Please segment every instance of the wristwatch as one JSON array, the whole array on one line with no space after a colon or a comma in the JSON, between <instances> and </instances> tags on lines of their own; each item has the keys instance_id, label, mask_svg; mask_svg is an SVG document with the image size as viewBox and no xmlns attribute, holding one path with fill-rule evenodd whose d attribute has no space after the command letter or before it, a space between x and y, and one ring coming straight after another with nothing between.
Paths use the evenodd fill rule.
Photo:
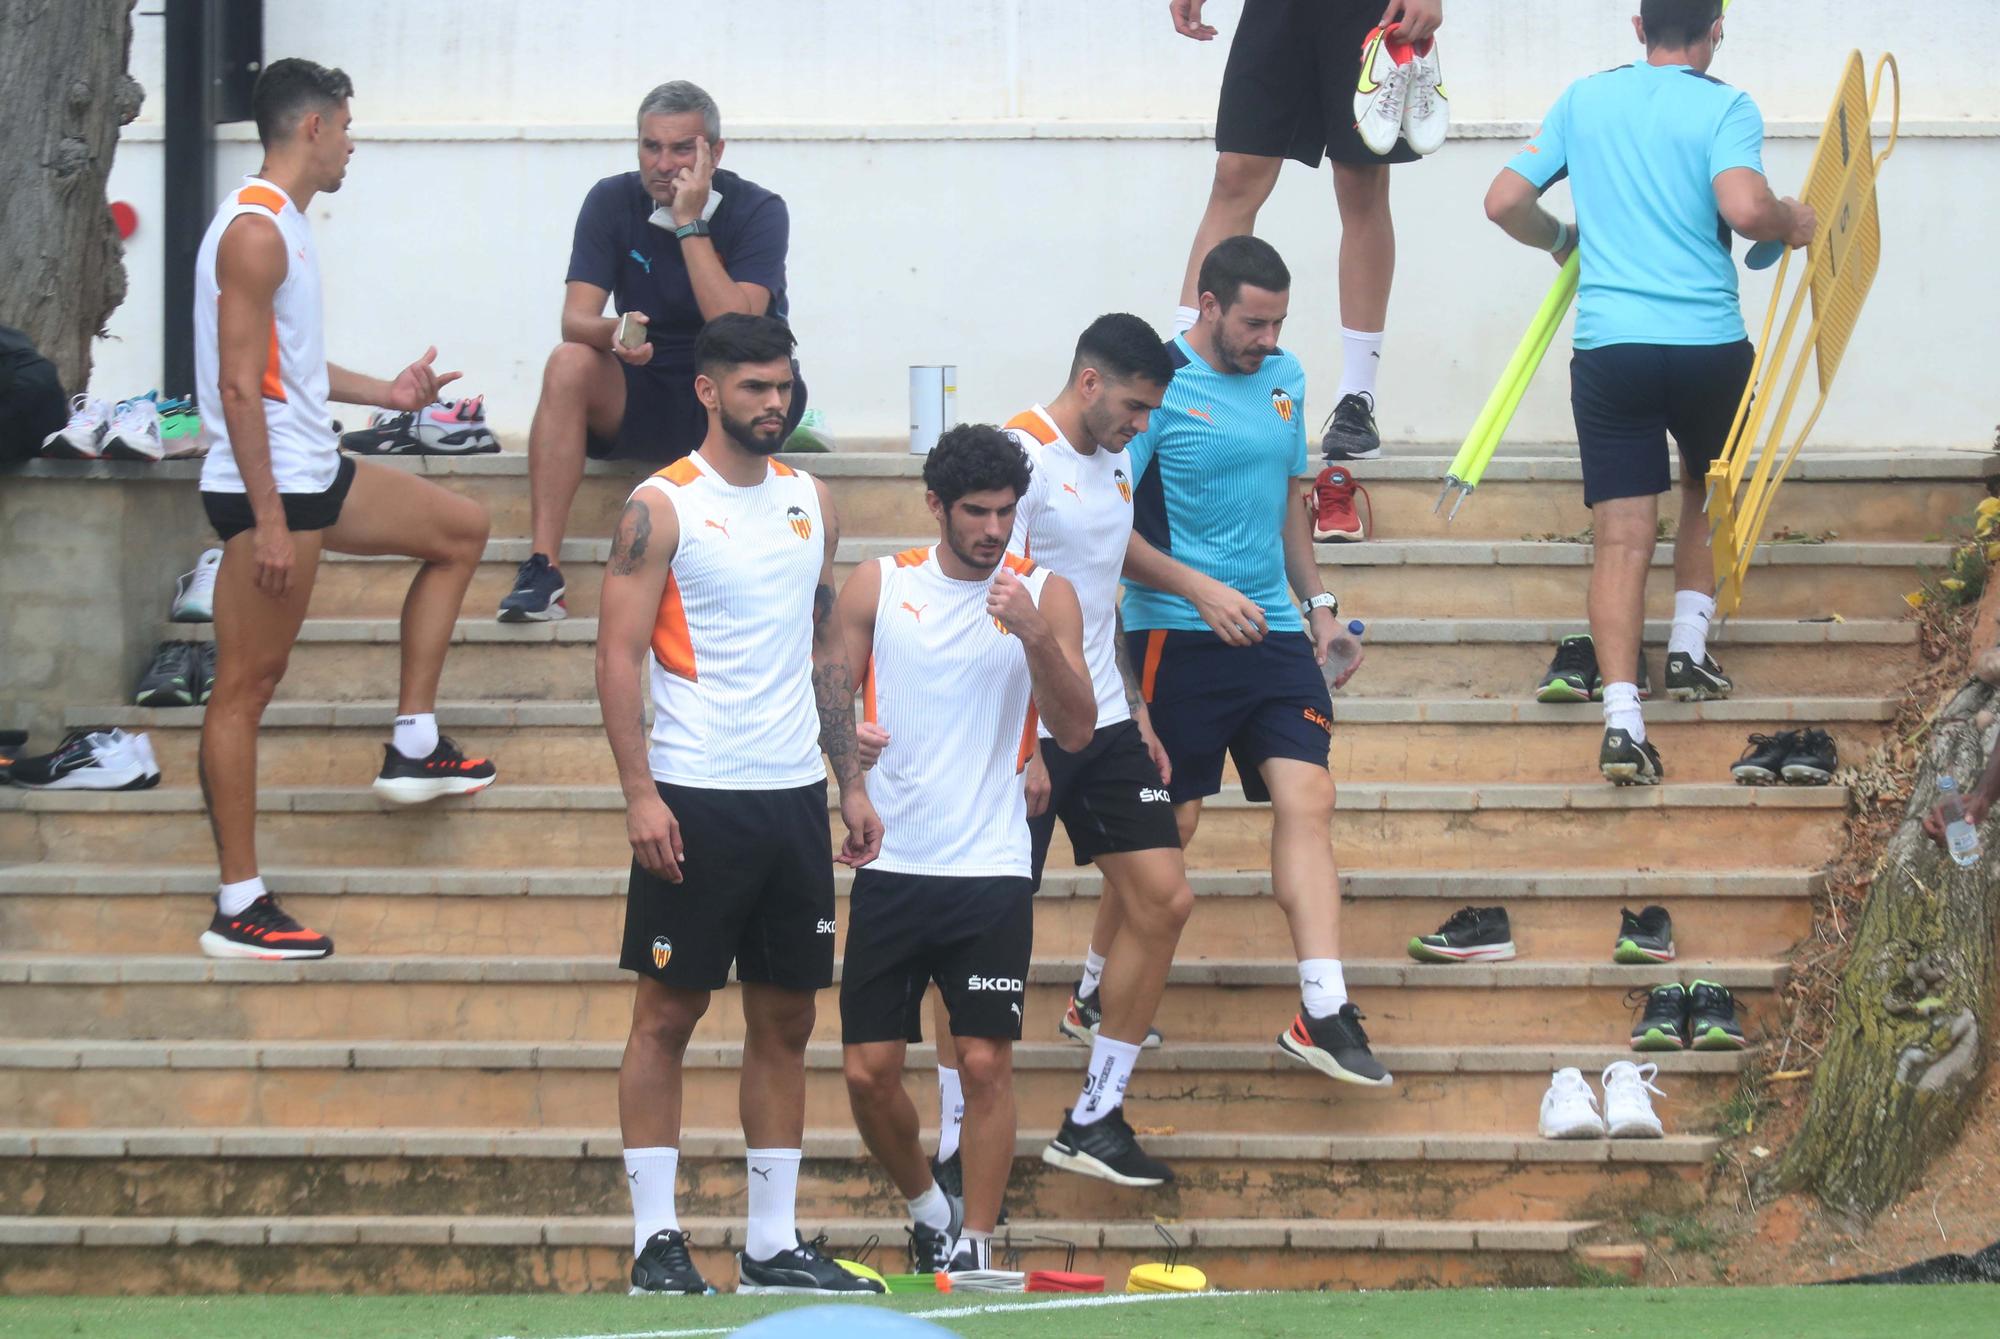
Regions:
<instances>
[{"instance_id":1,"label":"wristwatch","mask_svg":"<svg viewBox=\"0 0 2000 1339\"><path fill-rule=\"evenodd\" d=\"M1337 596L1330 592L1322 592L1309 598L1304 602L1303 609L1308 619L1312 612L1323 608L1329 611L1337 620L1339 612L1339 602Z\"/></svg>"},{"instance_id":2,"label":"wristwatch","mask_svg":"<svg viewBox=\"0 0 2000 1339\"><path fill-rule=\"evenodd\" d=\"M711 230L707 220L699 218L672 230L677 240L684 240L691 237L707 237L711 235Z\"/></svg>"}]
</instances>

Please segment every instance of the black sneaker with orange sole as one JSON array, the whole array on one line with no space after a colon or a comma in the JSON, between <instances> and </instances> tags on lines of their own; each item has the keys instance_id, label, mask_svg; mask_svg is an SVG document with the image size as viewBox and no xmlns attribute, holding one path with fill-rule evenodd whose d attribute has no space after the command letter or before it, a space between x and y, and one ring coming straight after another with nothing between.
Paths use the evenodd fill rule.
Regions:
<instances>
[{"instance_id":1,"label":"black sneaker with orange sole","mask_svg":"<svg viewBox=\"0 0 2000 1339\"><path fill-rule=\"evenodd\" d=\"M199 942L206 957L279 960L328 958L333 953L334 943L328 936L302 926L279 906L274 897L267 893L237 915L229 916L218 910Z\"/></svg>"},{"instance_id":2,"label":"black sneaker with orange sole","mask_svg":"<svg viewBox=\"0 0 2000 1339\"><path fill-rule=\"evenodd\" d=\"M1277 1039L1278 1049L1335 1079L1364 1086L1384 1087L1392 1083L1392 1076L1372 1054L1361 1020L1364 1016L1351 1001L1331 1015L1319 1019L1302 1011L1296 1016L1290 1028Z\"/></svg>"}]
</instances>

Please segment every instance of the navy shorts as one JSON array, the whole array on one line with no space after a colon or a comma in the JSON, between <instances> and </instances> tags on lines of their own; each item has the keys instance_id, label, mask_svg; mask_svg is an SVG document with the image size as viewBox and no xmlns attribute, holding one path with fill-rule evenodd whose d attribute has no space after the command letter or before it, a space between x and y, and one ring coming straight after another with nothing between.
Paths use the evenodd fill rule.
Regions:
<instances>
[{"instance_id":1,"label":"navy shorts","mask_svg":"<svg viewBox=\"0 0 2000 1339\"><path fill-rule=\"evenodd\" d=\"M626 389L625 408L615 440L587 433L585 454L592 459L630 459L665 464L687 455L700 446L707 432L708 417L694 390L694 372L668 376L652 369L621 364ZM786 437L798 426L807 406L807 390L794 359L794 391L784 431Z\"/></svg>"},{"instance_id":2,"label":"navy shorts","mask_svg":"<svg viewBox=\"0 0 2000 1339\"><path fill-rule=\"evenodd\" d=\"M1655 496L1671 487L1667 437L1671 433L1681 455L1684 480L1701 480L1724 447L1754 361L1754 347L1748 339L1725 345L1616 344L1575 351L1572 361L1572 405L1580 449L1586 506L1622 498Z\"/></svg>"},{"instance_id":3,"label":"navy shorts","mask_svg":"<svg viewBox=\"0 0 2000 1339\"><path fill-rule=\"evenodd\" d=\"M1176 804L1219 793L1225 755L1233 757L1247 798L1258 804L1270 800L1257 766L1269 758L1296 759L1324 767L1328 761L1331 731L1331 697L1307 636L1302 632L1274 632L1250 647L1230 647L1208 631L1154 630L1127 633L1131 659L1142 666L1142 687L1153 727L1172 763L1171 797Z\"/></svg>"}]
</instances>

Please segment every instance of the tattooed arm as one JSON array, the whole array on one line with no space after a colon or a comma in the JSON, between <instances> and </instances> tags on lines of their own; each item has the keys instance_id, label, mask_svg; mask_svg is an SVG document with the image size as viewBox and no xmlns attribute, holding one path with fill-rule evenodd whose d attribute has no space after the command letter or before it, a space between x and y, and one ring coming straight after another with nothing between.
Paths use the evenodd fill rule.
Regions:
<instances>
[{"instance_id":1,"label":"tattooed arm","mask_svg":"<svg viewBox=\"0 0 2000 1339\"><path fill-rule=\"evenodd\" d=\"M840 791L842 817L848 831L838 861L856 868L874 859L881 849L882 825L867 795L856 735L854 708L856 684L840 620L836 615L834 568L841 527L831 495L823 481L815 479L824 531L824 557L813 600L812 679L819 718L820 742Z\"/></svg>"},{"instance_id":2,"label":"tattooed arm","mask_svg":"<svg viewBox=\"0 0 2000 1339\"><path fill-rule=\"evenodd\" d=\"M642 671L678 541L678 517L672 503L655 489L641 486L626 504L617 524L602 590L596 658L596 683L604 724L627 805L628 836L639 864L673 882L680 882L679 862L682 850L677 821L660 796L648 766Z\"/></svg>"}]
</instances>

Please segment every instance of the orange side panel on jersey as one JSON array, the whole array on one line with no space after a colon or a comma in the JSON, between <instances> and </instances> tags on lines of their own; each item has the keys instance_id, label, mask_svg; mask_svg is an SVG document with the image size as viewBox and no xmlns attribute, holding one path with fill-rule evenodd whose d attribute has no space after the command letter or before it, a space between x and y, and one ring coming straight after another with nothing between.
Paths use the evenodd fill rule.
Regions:
<instances>
[{"instance_id":1,"label":"orange side panel on jersey","mask_svg":"<svg viewBox=\"0 0 2000 1339\"><path fill-rule=\"evenodd\" d=\"M691 484L700 477L699 467L688 457L682 457L656 472L653 477L661 478L672 484L683 486Z\"/></svg>"},{"instance_id":2,"label":"orange side panel on jersey","mask_svg":"<svg viewBox=\"0 0 2000 1339\"><path fill-rule=\"evenodd\" d=\"M667 672L691 681L698 679L690 631L676 575L670 573L657 617L651 645L655 657Z\"/></svg>"},{"instance_id":3,"label":"orange side panel on jersey","mask_svg":"<svg viewBox=\"0 0 2000 1339\"><path fill-rule=\"evenodd\" d=\"M1023 772L1033 756L1038 742L1038 712L1031 699L1027 712L1017 759L1017 775Z\"/></svg>"},{"instance_id":4,"label":"orange side panel on jersey","mask_svg":"<svg viewBox=\"0 0 2000 1339\"><path fill-rule=\"evenodd\" d=\"M288 400L282 380L279 336L274 314L271 323L266 365L264 370L260 388L263 398L284 401Z\"/></svg>"},{"instance_id":5,"label":"orange side panel on jersey","mask_svg":"<svg viewBox=\"0 0 2000 1339\"><path fill-rule=\"evenodd\" d=\"M796 475L796 470L781 461L771 460L773 474L778 477L790 477Z\"/></svg>"},{"instance_id":6,"label":"orange side panel on jersey","mask_svg":"<svg viewBox=\"0 0 2000 1339\"><path fill-rule=\"evenodd\" d=\"M863 671L863 719L867 724L879 724L875 667L871 656Z\"/></svg>"},{"instance_id":7,"label":"orange side panel on jersey","mask_svg":"<svg viewBox=\"0 0 2000 1339\"><path fill-rule=\"evenodd\" d=\"M1009 553L1004 556L1003 561L1008 568L1018 576L1023 577L1031 574L1036 568L1036 563L1024 555L1016 555Z\"/></svg>"},{"instance_id":8,"label":"orange side panel on jersey","mask_svg":"<svg viewBox=\"0 0 2000 1339\"><path fill-rule=\"evenodd\" d=\"M921 547L901 551L895 555L896 566L900 568L920 567L927 559L930 551L928 547Z\"/></svg>"},{"instance_id":9,"label":"orange side panel on jersey","mask_svg":"<svg viewBox=\"0 0 2000 1339\"><path fill-rule=\"evenodd\" d=\"M1025 432L1040 444L1049 445L1053 443L1056 437L1056 431L1043 416L1029 409L1016 414L1004 424L1004 428Z\"/></svg>"},{"instance_id":10,"label":"orange side panel on jersey","mask_svg":"<svg viewBox=\"0 0 2000 1339\"><path fill-rule=\"evenodd\" d=\"M255 205L267 209L274 215L282 214L285 203L284 198L274 190L263 186L248 186L239 191L236 197L237 203Z\"/></svg>"},{"instance_id":11,"label":"orange side panel on jersey","mask_svg":"<svg viewBox=\"0 0 2000 1339\"><path fill-rule=\"evenodd\" d=\"M1151 631L1148 637L1142 671L1141 693L1144 700L1150 704L1154 699L1157 674L1167 634L1165 629L1156 629Z\"/></svg>"}]
</instances>

